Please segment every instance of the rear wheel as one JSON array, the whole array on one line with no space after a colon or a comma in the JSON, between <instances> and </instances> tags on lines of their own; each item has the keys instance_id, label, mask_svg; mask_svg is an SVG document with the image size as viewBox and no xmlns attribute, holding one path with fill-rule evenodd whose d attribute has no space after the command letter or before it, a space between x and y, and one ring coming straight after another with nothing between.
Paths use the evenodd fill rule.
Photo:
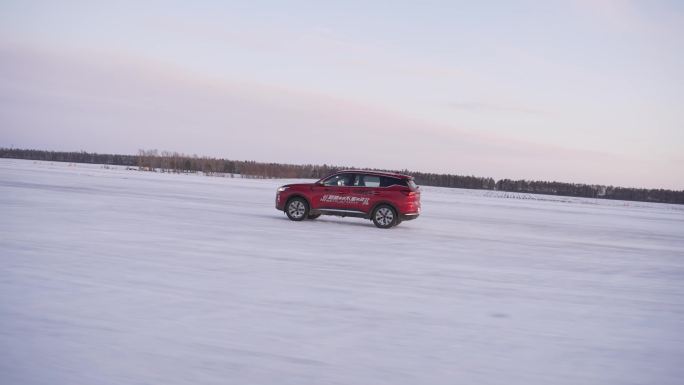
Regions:
<instances>
[{"instance_id":1,"label":"rear wheel","mask_svg":"<svg viewBox=\"0 0 684 385\"><path fill-rule=\"evenodd\" d=\"M305 219L308 215L309 210L308 203L302 198L296 197L289 200L286 205L285 212L289 219L295 221L301 221Z\"/></svg>"},{"instance_id":2,"label":"rear wheel","mask_svg":"<svg viewBox=\"0 0 684 385\"><path fill-rule=\"evenodd\" d=\"M398 218L395 211L391 206L387 205L380 205L374 210L371 218L376 227L385 229L394 226L396 223Z\"/></svg>"}]
</instances>

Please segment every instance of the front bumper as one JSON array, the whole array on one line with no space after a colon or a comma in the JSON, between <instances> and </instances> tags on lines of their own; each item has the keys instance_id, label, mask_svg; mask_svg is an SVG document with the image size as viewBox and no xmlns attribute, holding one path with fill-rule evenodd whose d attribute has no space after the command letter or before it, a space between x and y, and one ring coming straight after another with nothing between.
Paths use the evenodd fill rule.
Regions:
<instances>
[{"instance_id":1,"label":"front bumper","mask_svg":"<svg viewBox=\"0 0 684 385\"><path fill-rule=\"evenodd\" d=\"M285 200L281 199L281 193L277 191L275 201L275 206L277 210L282 211L284 210L284 201Z\"/></svg>"}]
</instances>

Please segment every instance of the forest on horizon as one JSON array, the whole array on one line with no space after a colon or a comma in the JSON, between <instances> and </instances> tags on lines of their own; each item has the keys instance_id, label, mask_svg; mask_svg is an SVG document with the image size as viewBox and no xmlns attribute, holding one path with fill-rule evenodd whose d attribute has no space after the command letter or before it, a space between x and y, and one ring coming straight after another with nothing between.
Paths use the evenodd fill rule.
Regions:
<instances>
[{"instance_id":1,"label":"forest on horizon","mask_svg":"<svg viewBox=\"0 0 684 385\"><path fill-rule=\"evenodd\" d=\"M340 170L352 167L307 164L302 165L231 160L219 158L191 156L174 152L151 150L140 150L137 155L108 154L90 153L7 148L0 148L0 158L114 165L133 167L143 170L180 173L197 172L208 174L228 174L256 178L295 178L318 179ZM407 170L388 170L368 169L368 170L396 172L413 176L417 184L428 186L491 190L538 194L648 202L684 204L684 190L648 189L547 181L501 179L497 181L490 177L483 177L449 174L418 172Z\"/></svg>"}]
</instances>

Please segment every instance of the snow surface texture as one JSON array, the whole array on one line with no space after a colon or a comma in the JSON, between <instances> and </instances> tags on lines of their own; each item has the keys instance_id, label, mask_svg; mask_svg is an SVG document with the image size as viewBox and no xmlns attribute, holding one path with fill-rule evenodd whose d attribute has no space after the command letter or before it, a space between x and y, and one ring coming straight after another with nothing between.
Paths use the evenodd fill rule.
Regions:
<instances>
[{"instance_id":1,"label":"snow surface texture","mask_svg":"<svg viewBox=\"0 0 684 385\"><path fill-rule=\"evenodd\" d=\"M314 221L292 222L274 208L275 189L286 181L150 173L91 165L25 161L0 159L0 382L4 384L306 384L683 384L684 368L684 206L423 187L423 216L391 230L378 230L368 221L352 218L322 217Z\"/></svg>"}]
</instances>

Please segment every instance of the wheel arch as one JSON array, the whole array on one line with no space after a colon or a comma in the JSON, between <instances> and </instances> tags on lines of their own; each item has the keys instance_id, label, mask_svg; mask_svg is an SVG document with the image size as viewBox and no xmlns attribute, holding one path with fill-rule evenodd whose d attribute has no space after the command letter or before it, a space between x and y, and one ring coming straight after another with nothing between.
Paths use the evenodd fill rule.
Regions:
<instances>
[{"instance_id":1,"label":"wheel arch","mask_svg":"<svg viewBox=\"0 0 684 385\"><path fill-rule=\"evenodd\" d=\"M397 216L401 215L400 214L398 208L393 204L389 201L384 200L378 202L374 205L372 206L371 210L369 210L368 214L368 218L372 218L373 214L378 207L382 205L386 205L391 207L394 211Z\"/></svg>"},{"instance_id":2,"label":"wheel arch","mask_svg":"<svg viewBox=\"0 0 684 385\"><path fill-rule=\"evenodd\" d=\"M296 198L300 198L304 200L308 206L309 209L311 209L311 203L309 199L305 196L302 194L298 193L294 193L287 197L287 198L283 207L283 210L287 210L287 206L292 199Z\"/></svg>"}]
</instances>

